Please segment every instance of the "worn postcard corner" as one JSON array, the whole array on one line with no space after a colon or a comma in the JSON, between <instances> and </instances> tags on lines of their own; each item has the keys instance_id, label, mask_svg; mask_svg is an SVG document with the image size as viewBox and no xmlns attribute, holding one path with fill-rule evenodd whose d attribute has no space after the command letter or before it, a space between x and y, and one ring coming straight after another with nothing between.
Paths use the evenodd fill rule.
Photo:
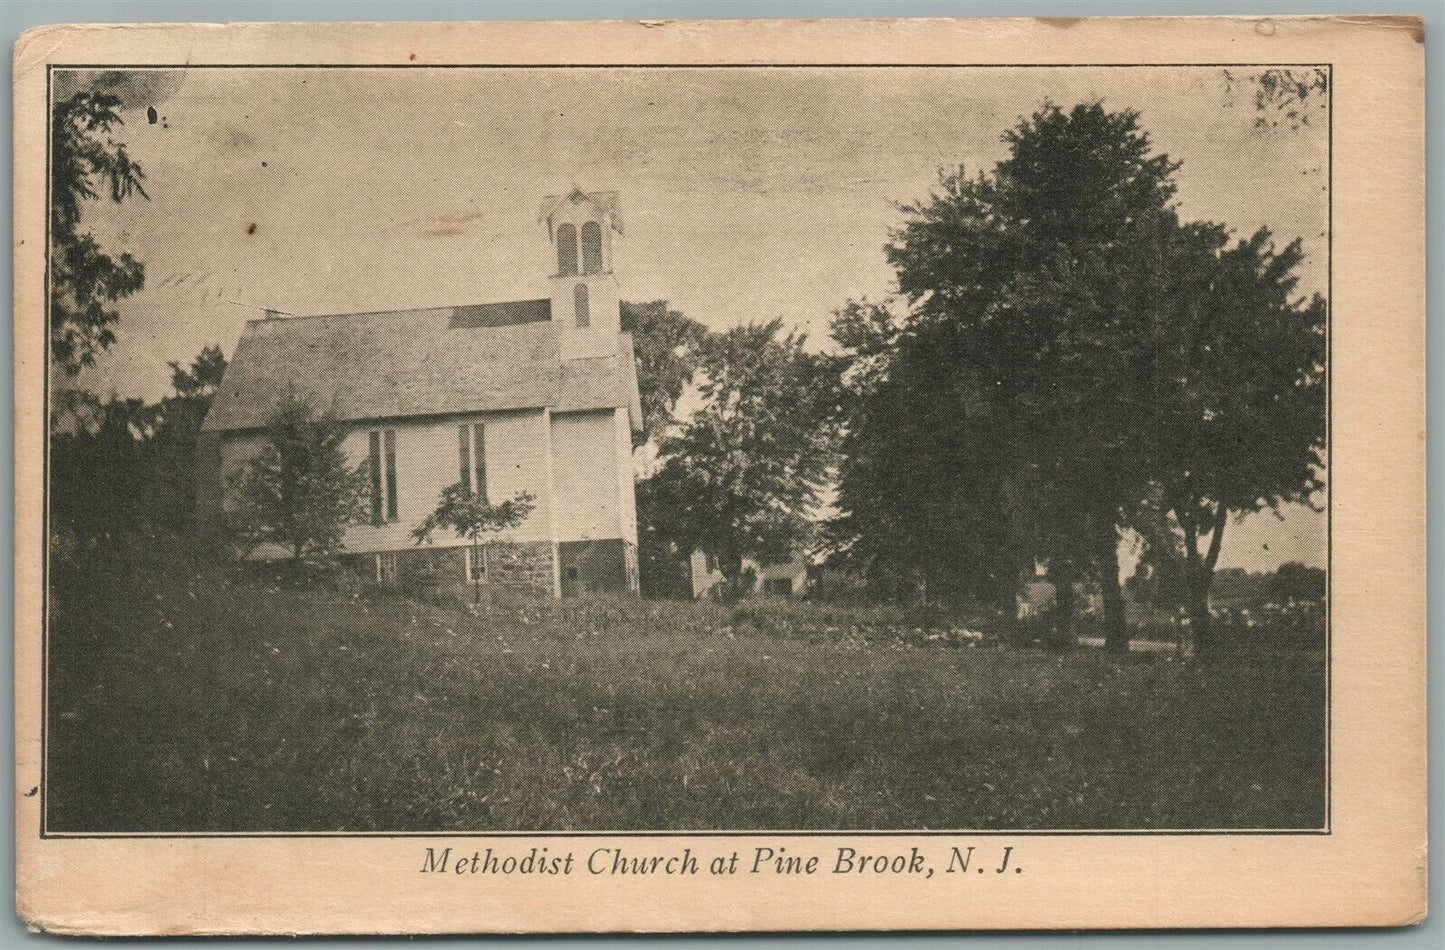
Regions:
<instances>
[{"instance_id":1,"label":"worn postcard corner","mask_svg":"<svg viewBox=\"0 0 1445 950\"><path fill-rule=\"evenodd\" d=\"M17 912L31 929L85 935L1326 927L1411 925L1426 915L1423 26L1413 17L56 26L28 32L15 49L15 200Z\"/></svg>"}]
</instances>

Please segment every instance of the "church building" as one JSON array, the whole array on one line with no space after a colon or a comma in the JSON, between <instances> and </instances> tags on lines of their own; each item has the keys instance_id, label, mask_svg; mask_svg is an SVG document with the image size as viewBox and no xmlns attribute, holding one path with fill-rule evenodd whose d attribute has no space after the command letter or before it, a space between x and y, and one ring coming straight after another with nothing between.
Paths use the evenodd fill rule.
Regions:
<instances>
[{"instance_id":1,"label":"church building","mask_svg":"<svg viewBox=\"0 0 1445 950\"><path fill-rule=\"evenodd\" d=\"M370 578L387 585L458 584L476 579L558 597L591 591L638 591L632 437L642 423L632 337L620 331L619 292L613 269L613 241L624 233L615 192L573 192L544 200L537 221L549 244L547 296L535 299L412 310L253 320L247 323L201 431L198 503L202 519L223 507L228 480L260 446L278 395L290 391L349 426L344 446L352 460L367 467L371 486L365 522L347 527L344 556ZM467 541L437 532L429 545L416 546L410 534L434 508L442 489L459 481L496 503L529 491L536 505L519 527L493 536L475 560ZM258 557L285 557L280 549L258 551Z\"/></svg>"}]
</instances>

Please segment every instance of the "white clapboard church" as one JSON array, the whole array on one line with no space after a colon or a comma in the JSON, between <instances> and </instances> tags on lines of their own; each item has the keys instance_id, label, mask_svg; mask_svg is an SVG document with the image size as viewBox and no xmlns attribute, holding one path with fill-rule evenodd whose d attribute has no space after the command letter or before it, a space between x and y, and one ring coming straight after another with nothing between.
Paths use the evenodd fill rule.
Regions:
<instances>
[{"instance_id":1,"label":"white clapboard church","mask_svg":"<svg viewBox=\"0 0 1445 950\"><path fill-rule=\"evenodd\" d=\"M372 488L366 523L351 525L345 534L346 557L366 574L385 584L483 580L558 596L591 591L638 591L636 521L630 437L642 426L632 338L620 330L619 293L612 265L613 239L623 233L616 194L574 191L544 200L537 220L551 245L547 295L536 299L412 310L253 320L247 323L202 429L198 507L203 519L225 504L225 484L259 444L278 395L290 390L351 427L344 446L355 462L368 464ZM525 489L535 497L535 508L518 528L496 536L476 564L466 542L439 532L428 546L416 547L410 533L433 510L441 489L460 480L499 502Z\"/></svg>"}]
</instances>

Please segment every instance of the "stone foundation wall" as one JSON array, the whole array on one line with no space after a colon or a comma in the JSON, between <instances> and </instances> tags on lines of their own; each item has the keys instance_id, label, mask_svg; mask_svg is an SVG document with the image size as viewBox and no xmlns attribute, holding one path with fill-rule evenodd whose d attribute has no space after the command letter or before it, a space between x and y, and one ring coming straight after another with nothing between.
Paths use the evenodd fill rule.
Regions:
<instances>
[{"instance_id":1,"label":"stone foundation wall","mask_svg":"<svg viewBox=\"0 0 1445 950\"><path fill-rule=\"evenodd\" d=\"M550 542L489 543L486 547L487 581L509 589L542 594L549 596L553 594L553 567L552 546Z\"/></svg>"},{"instance_id":2,"label":"stone foundation wall","mask_svg":"<svg viewBox=\"0 0 1445 950\"><path fill-rule=\"evenodd\" d=\"M377 558L395 559L395 579L384 578L380 583L413 593L422 593L465 588L468 584L466 573L466 546L449 547L420 547L388 552L351 554L346 556L347 565L366 582L378 583ZM553 591L552 549L550 542L496 542L484 545L486 573L483 582L508 589L550 596Z\"/></svg>"},{"instance_id":3,"label":"stone foundation wall","mask_svg":"<svg viewBox=\"0 0 1445 950\"><path fill-rule=\"evenodd\" d=\"M620 539L599 539L589 541L563 542L559 545L563 597L591 593L636 593L638 589L635 546Z\"/></svg>"}]
</instances>

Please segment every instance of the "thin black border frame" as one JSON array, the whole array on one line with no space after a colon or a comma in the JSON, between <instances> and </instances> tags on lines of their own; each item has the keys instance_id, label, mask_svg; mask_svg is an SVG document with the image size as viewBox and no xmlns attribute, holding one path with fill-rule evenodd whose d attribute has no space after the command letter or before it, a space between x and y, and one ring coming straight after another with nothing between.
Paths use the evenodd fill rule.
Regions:
<instances>
[{"instance_id":1,"label":"thin black border frame","mask_svg":"<svg viewBox=\"0 0 1445 950\"><path fill-rule=\"evenodd\" d=\"M45 318L42 407L45 424L42 475L42 540L41 761L39 833L40 840L175 839L378 839L443 838L466 839L554 838L601 839L624 838L889 837L1222 837L1327 837L1332 835L1333 639L1332 617L1333 385L1332 362L1333 320L1333 226L1334 64L1317 62L1082 63L746 63L600 63L444 64L400 63L222 63L188 64L46 63ZM52 143L53 135L52 72L72 70L311 69L393 70L724 69L1046 69L1231 68L1322 68L1327 76L1326 357L1326 503L1326 635L1324 677L1324 824L1322 828L1116 829L873 829L611 830L606 829L513 831L501 830L323 832L312 831L126 832L61 832L48 829L49 596L50 372Z\"/></svg>"}]
</instances>

